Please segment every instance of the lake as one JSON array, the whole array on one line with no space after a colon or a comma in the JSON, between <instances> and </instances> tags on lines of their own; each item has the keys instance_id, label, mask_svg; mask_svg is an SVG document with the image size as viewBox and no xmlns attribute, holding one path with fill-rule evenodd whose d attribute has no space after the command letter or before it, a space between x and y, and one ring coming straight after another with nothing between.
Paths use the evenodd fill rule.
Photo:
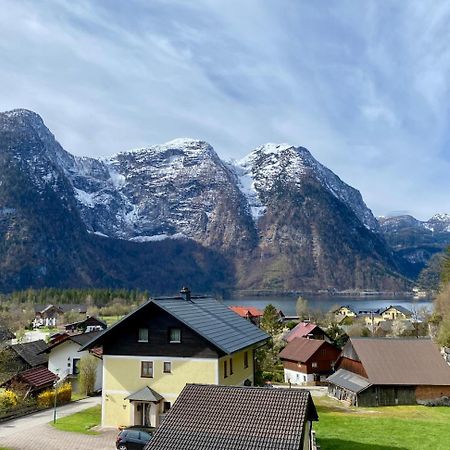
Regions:
<instances>
[{"instance_id":1,"label":"lake","mask_svg":"<svg viewBox=\"0 0 450 450\"><path fill-rule=\"evenodd\" d=\"M335 306L348 305L357 310L385 308L391 305L400 305L410 310L413 308L425 308L431 311L433 305L431 300L425 299L414 299L411 297L393 297L389 298L385 297L368 296L338 296L316 295L303 295L312 309L318 309L326 312ZM267 304L272 304L286 315L296 315L295 309L297 296L245 296L222 300L227 305L231 305L252 306L263 310Z\"/></svg>"}]
</instances>

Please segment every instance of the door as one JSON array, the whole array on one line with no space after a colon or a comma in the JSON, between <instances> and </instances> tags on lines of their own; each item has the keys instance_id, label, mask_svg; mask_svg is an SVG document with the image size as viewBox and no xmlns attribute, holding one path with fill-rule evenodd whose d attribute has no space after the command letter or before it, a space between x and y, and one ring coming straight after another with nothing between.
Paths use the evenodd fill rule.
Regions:
<instances>
[{"instance_id":1,"label":"door","mask_svg":"<svg viewBox=\"0 0 450 450\"><path fill-rule=\"evenodd\" d=\"M142 421L141 425L146 427L150 427L151 425L150 413L151 411L151 404L149 403L142 403Z\"/></svg>"}]
</instances>

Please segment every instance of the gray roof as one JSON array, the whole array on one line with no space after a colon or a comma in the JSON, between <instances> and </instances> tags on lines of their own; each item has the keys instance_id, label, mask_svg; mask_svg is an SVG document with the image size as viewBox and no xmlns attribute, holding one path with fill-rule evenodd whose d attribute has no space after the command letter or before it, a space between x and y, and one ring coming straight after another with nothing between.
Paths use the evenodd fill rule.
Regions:
<instances>
[{"instance_id":1,"label":"gray roof","mask_svg":"<svg viewBox=\"0 0 450 450\"><path fill-rule=\"evenodd\" d=\"M75 312L84 313L88 310L86 305L78 304L41 304L39 305L34 305L34 309L36 313L38 312L42 313L44 311L49 308L54 307L61 310L64 313L71 312Z\"/></svg>"},{"instance_id":2,"label":"gray roof","mask_svg":"<svg viewBox=\"0 0 450 450\"><path fill-rule=\"evenodd\" d=\"M101 332L99 336L84 346L81 350L87 349L97 345L119 324L130 319L148 305L153 303L177 319L226 354L231 354L244 348L266 341L270 336L248 321L232 311L224 304L211 297L192 297L189 301L179 297L152 299L129 314L109 328Z\"/></svg>"},{"instance_id":3,"label":"gray roof","mask_svg":"<svg viewBox=\"0 0 450 450\"><path fill-rule=\"evenodd\" d=\"M226 306L213 298L203 297L205 298L192 298L191 302L179 298L171 299L155 299L153 302L209 341L215 346L224 352L229 354L257 343L264 341L270 336L249 321L242 318L237 314L232 311Z\"/></svg>"},{"instance_id":4,"label":"gray roof","mask_svg":"<svg viewBox=\"0 0 450 450\"><path fill-rule=\"evenodd\" d=\"M379 312L381 313L381 314L388 310L388 309L393 308L404 314L407 317L412 315L412 312L406 308L401 305L391 305Z\"/></svg>"},{"instance_id":5,"label":"gray roof","mask_svg":"<svg viewBox=\"0 0 450 450\"><path fill-rule=\"evenodd\" d=\"M263 388L236 386L221 386L188 384L183 390L145 450L298 450L301 446L306 421L319 419L309 391L301 389Z\"/></svg>"},{"instance_id":6,"label":"gray roof","mask_svg":"<svg viewBox=\"0 0 450 450\"><path fill-rule=\"evenodd\" d=\"M48 347L44 340L40 340L30 342L14 344L9 347L16 352L18 356L24 360L30 367L35 367L41 365L47 365L48 361L48 355L42 354Z\"/></svg>"},{"instance_id":7,"label":"gray roof","mask_svg":"<svg viewBox=\"0 0 450 450\"><path fill-rule=\"evenodd\" d=\"M158 402L164 398L158 393L149 387L147 386L142 389L139 390L125 398L126 400L135 401Z\"/></svg>"},{"instance_id":8,"label":"gray roof","mask_svg":"<svg viewBox=\"0 0 450 450\"><path fill-rule=\"evenodd\" d=\"M362 391L371 385L367 379L359 375L344 369L339 369L338 371L327 378L328 382L356 393L358 393Z\"/></svg>"}]
</instances>

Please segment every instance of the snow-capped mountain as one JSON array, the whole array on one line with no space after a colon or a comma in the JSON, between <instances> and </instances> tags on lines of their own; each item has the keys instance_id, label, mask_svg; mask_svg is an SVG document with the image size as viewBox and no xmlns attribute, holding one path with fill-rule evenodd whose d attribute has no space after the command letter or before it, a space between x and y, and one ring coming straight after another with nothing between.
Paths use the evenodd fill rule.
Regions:
<instances>
[{"instance_id":1,"label":"snow-capped mountain","mask_svg":"<svg viewBox=\"0 0 450 450\"><path fill-rule=\"evenodd\" d=\"M450 233L450 214L439 213L434 215L426 221L421 221L410 215L389 216L383 217L379 217L378 220L380 224L382 232L386 233L393 232L398 232L407 229L422 229L430 231L434 233Z\"/></svg>"},{"instance_id":2,"label":"snow-capped mountain","mask_svg":"<svg viewBox=\"0 0 450 450\"><path fill-rule=\"evenodd\" d=\"M183 269L195 277L198 272L204 286L285 289L336 287L397 288L405 283L398 273L403 270L378 231L379 225L358 192L313 158L307 149L286 144L265 144L237 163L224 163L209 144L200 140L180 139L142 149L119 153L109 158L99 159L73 156L62 148L37 114L23 109L0 114L0 239L4 238L3 252L17 253L16 260L28 261L31 251L40 264L26 265L30 286L39 278L40 283L55 284L61 267L74 272L72 283L98 284L98 280L108 284L147 287L146 283L162 283ZM8 265L8 286L27 285L24 281L14 282L14 266ZM19 242L19 236L25 236L29 246L10 246L10 241ZM185 261L191 253L192 265L188 270ZM11 255L0 254L0 260L11 260ZM156 248L162 253L159 258L152 259ZM57 283L67 283L67 275ZM182 256L170 259L175 253Z\"/></svg>"},{"instance_id":3,"label":"snow-capped mountain","mask_svg":"<svg viewBox=\"0 0 450 450\"><path fill-rule=\"evenodd\" d=\"M165 237L190 238L202 243L227 249L232 246L246 245L244 241L251 241L251 221L244 198L237 187L233 175L208 143L191 139L178 139L165 144L117 154L111 158L98 161L86 158L78 159L77 166L65 170L73 185L83 219L89 231L113 237L141 242L161 239Z\"/></svg>"},{"instance_id":4,"label":"snow-capped mountain","mask_svg":"<svg viewBox=\"0 0 450 450\"><path fill-rule=\"evenodd\" d=\"M330 170L318 162L307 149L287 144L276 144L270 143L258 147L242 160L232 163L239 180L239 186L246 197L252 210L254 218L258 219L265 209L264 201L273 190L277 190L282 185L289 185L300 186L306 177L313 177L326 189L333 195L348 206L368 229L377 232L379 231L379 224L363 200L360 192L345 183Z\"/></svg>"},{"instance_id":5,"label":"snow-capped mountain","mask_svg":"<svg viewBox=\"0 0 450 450\"><path fill-rule=\"evenodd\" d=\"M427 221L421 221L409 215L404 215L378 218L381 230L387 241L396 252L402 257L406 259L416 266L416 272L422 270L435 253L439 253L450 244L450 214L436 214Z\"/></svg>"}]
</instances>

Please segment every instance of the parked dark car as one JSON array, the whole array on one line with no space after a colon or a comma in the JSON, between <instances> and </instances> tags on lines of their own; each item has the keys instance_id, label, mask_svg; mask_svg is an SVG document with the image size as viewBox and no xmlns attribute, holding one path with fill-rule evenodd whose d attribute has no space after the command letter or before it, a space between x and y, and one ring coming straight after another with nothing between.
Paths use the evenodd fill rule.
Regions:
<instances>
[{"instance_id":1,"label":"parked dark car","mask_svg":"<svg viewBox=\"0 0 450 450\"><path fill-rule=\"evenodd\" d=\"M119 450L143 450L145 446L150 440L152 438L153 430L151 429L140 427L128 427L119 432L116 441L116 448Z\"/></svg>"}]
</instances>

